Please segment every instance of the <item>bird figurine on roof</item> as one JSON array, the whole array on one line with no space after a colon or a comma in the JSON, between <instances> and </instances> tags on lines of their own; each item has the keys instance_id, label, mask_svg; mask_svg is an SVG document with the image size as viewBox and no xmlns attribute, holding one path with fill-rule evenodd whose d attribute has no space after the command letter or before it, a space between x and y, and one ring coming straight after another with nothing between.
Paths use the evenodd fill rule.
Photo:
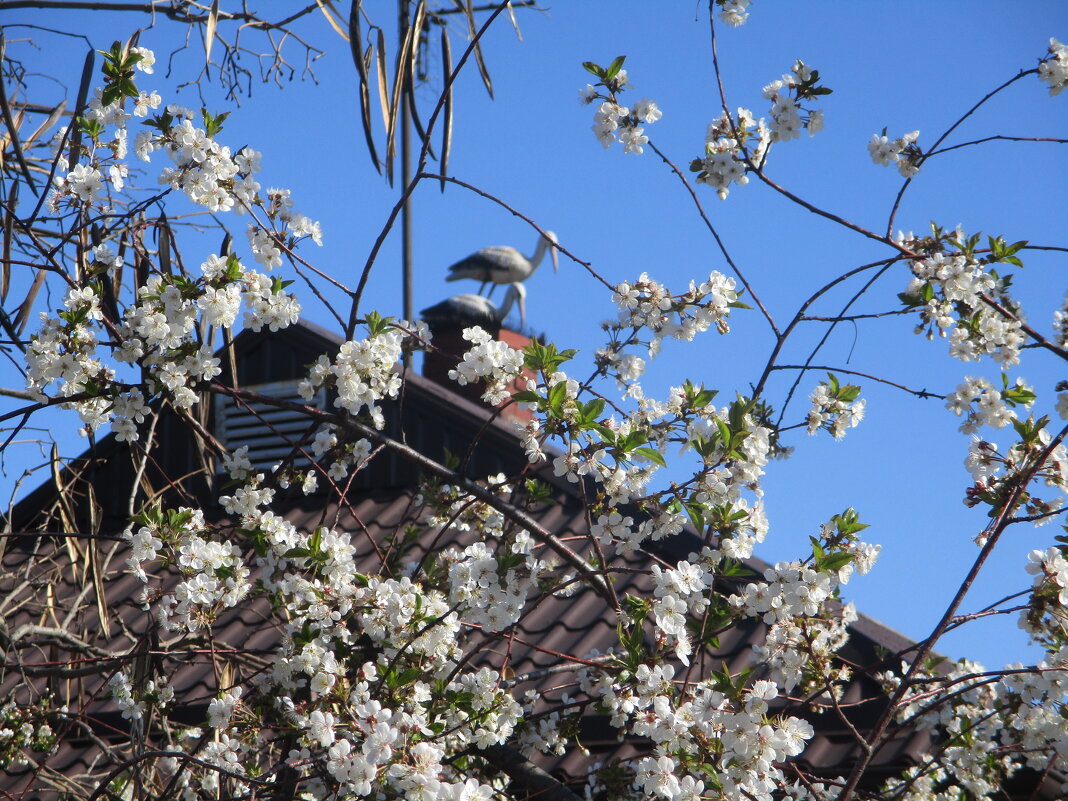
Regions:
<instances>
[{"instance_id":1,"label":"bird figurine on roof","mask_svg":"<svg viewBox=\"0 0 1068 801\"><path fill-rule=\"evenodd\" d=\"M487 283L491 285L489 297L497 284L517 284L528 279L538 267L548 248L556 273L559 268L556 246L558 240L553 232L547 231L539 239L534 254L529 258L518 252L515 248L504 246L495 246L482 249L474 253L449 267L449 274L445 281L455 281L469 278L483 282L478 292L483 293Z\"/></svg>"},{"instance_id":2,"label":"bird figurine on roof","mask_svg":"<svg viewBox=\"0 0 1068 801\"><path fill-rule=\"evenodd\" d=\"M525 325L525 287L520 283L513 283L508 289L500 308L484 296L469 293L453 296L439 303L422 310L421 317L433 328L445 325L461 327L478 326L485 328L496 328L502 324L514 304L518 303L521 325Z\"/></svg>"}]
</instances>

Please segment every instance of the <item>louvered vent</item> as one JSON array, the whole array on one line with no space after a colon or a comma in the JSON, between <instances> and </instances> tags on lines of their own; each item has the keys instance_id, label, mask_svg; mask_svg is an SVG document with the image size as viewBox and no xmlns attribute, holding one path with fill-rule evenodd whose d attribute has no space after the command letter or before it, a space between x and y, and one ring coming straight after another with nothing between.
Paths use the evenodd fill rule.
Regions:
<instances>
[{"instance_id":1,"label":"louvered vent","mask_svg":"<svg viewBox=\"0 0 1068 801\"><path fill-rule=\"evenodd\" d=\"M248 456L254 467L263 470L272 468L291 453L294 445L300 441L310 425L310 419L296 411L277 407L262 403L239 403L232 398L217 395L215 409L215 436L232 452L243 446L248 446ZM321 389L309 403L298 394L296 381L283 381L244 387L249 391L269 397L322 408L325 402L325 391ZM308 465L307 459L301 457L296 460L296 465Z\"/></svg>"}]
</instances>

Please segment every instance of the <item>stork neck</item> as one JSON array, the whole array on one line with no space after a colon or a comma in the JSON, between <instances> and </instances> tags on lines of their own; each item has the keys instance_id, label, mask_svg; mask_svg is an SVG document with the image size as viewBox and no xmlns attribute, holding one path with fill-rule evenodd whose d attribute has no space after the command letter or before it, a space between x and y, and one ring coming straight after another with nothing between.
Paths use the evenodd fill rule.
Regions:
<instances>
[{"instance_id":1,"label":"stork neck","mask_svg":"<svg viewBox=\"0 0 1068 801\"><path fill-rule=\"evenodd\" d=\"M497 311L498 318L501 323L506 319L513 305L517 298L518 292L513 284L507 291L501 305Z\"/></svg>"},{"instance_id":2,"label":"stork neck","mask_svg":"<svg viewBox=\"0 0 1068 801\"><path fill-rule=\"evenodd\" d=\"M531 267L531 274L539 266L545 254L548 244L547 240L543 237L539 237L535 251L533 255L529 260Z\"/></svg>"}]
</instances>

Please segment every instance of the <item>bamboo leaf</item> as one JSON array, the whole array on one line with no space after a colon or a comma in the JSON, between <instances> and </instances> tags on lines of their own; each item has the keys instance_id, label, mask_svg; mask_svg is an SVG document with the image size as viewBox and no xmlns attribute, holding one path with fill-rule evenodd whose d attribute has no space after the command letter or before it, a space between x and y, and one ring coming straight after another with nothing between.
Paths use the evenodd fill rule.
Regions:
<instances>
[{"instance_id":1,"label":"bamboo leaf","mask_svg":"<svg viewBox=\"0 0 1068 801\"><path fill-rule=\"evenodd\" d=\"M75 532L77 528L74 515L62 476L58 446L53 441L50 454L50 467L53 485L56 491L56 506L63 531L71 533ZM65 547L76 577L82 560L74 536L63 537Z\"/></svg>"},{"instance_id":2,"label":"bamboo leaf","mask_svg":"<svg viewBox=\"0 0 1068 801\"><path fill-rule=\"evenodd\" d=\"M6 301L10 286L11 264L11 248L13 241L13 230L18 199L18 182L13 182L11 190L7 200L3 234L3 249L2 254L3 260L0 264L0 305Z\"/></svg>"},{"instance_id":3,"label":"bamboo leaf","mask_svg":"<svg viewBox=\"0 0 1068 801\"><path fill-rule=\"evenodd\" d=\"M377 69L377 82L380 106L384 126L388 132L391 126L391 111L387 95L388 85L385 45L385 38L383 30L378 28L377 35L376 59Z\"/></svg>"},{"instance_id":4,"label":"bamboo leaf","mask_svg":"<svg viewBox=\"0 0 1068 801\"><path fill-rule=\"evenodd\" d=\"M31 190L36 194L37 188L30 172L18 136L18 128L11 116L11 107L8 101L6 90L3 80L0 80L0 109L6 126L8 130L8 136L15 156L23 175ZM6 48L6 44L2 30L0 30L0 61L2 61L4 52Z\"/></svg>"},{"instance_id":5,"label":"bamboo leaf","mask_svg":"<svg viewBox=\"0 0 1068 801\"><path fill-rule=\"evenodd\" d=\"M390 103L390 124L387 128L386 167L387 177L392 184L393 163L396 152L397 121L399 116L402 91L409 78L408 67L413 44L413 29L410 25L406 30L405 35L397 61L397 67L394 77Z\"/></svg>"},{"instance_id":6,"label":"bamboo leaf","mask_svg":"<svg viewBox=\"0 0 1068 801\"><path fill-rule=\"evenodd\" d=\"M165 214L161 216L157 223L156 227L158 238L158 258L161 271L164 275L169 275L172 273L171 266L171 234Z\"/></svg>"},{"instance_id":7,"label":"bamboo leaf","mask_svg":"<svg viewBox=\"0 0 1068 801\"><path fill-rule=\"evenodd\" d=\"M512 4L511 0L507 0L507 5L508 13L519 42L523 42L523 38L519 27L515 13L515 10Z\"/></svg>"},{"instance_id":8,"label":"bamboo leaf","mask_svg":"<svg viewBox=\"0 0 1068 801\"><path fill-rule=\"evenodd\" d=\"M219 0L213 0L207 19L205 27L205 69L209 70L211 61L211 52L215 38L218 21L219 7Z\"/></svg>"},{"instance_id":9,"label":"bamboo leaf","mask_svg":"<svg viewBox=\"0 0 1068 801\"><path fill-rule=\"evenodd\" d=\"M71 126L72 132L70 138L68 163L71 170L77 166L80 155L81 131L76 122L86 106L93 75L95 60L95 52L91 47L86 55L83 67L78 93L73 111Z\"/></svg>"},{"instance_id":10,"label":"bamboo leaf","mask_svg":"<svg viewBox=\"0 0 1068 801\"><path fill-rule=\"evenodd\" d=\"M62 100L58 105L54 107L47 118L42 123L26 140L25 145L28 146L44 133L50 129L58 121L66 107L66 101Z\"/></svg>"},{"instance_id":11,"label":"bamboo leaf","mask_svg":"<svg viewBox=\"0 0 1068 801\"><path fill-rule=\"evenodd\" d=\"M470 32L474 45L474 52L478 68L491 100L493 97L493 90L492 83L483 56L480 43L474 38L477 34L478 29L475 21L473 4L472 0L466 0L464 10L467 17Z\"/></svg>"},{"instance_id":12,"label":"bamboo leaf","mask_svg":"<svg viewBox=\"0 0 1068 801\"><path fill-rule=\"evenodd\" d=\"M346 41L350 41L350 37L341 26L334 15L337 11L330 0L316 0L318 7L332 28Z\"/></svg>"},{"instance_id":13,"label":"bamboo leaf","mask_svg":"<svg viewBox=\"0 0 1068 801\"><path fill-rule=\"evenodd\" d=\"M421 143L427 141L427 133L425 127L422 123L418 110L417 104L414 92L411 88L404 93L412 122L420 139ZM436 158L435 151L431 144L428 149L431 158Z\"/></svg>"},{"instance_id":14,"label":"bamboo leaf","mask_svg":"<svg viewBox=\"0 0 1068 801\"><path fill-rule=\"evenodd\" d=\"M103 572L101 568L98 541L95 536L89 538L87 556L86 560L94 588L96 608L101 631L105 638L110 638L111 632L103 576ZM90 523L90 530L92 534L98 533L99 527L98 507L93 482L87 482L88 494L87 501L91 518Z\"/></svg>"},{"instance_id":15,"label":"bamboo leaf","mask_svg":"<svg viewBox=\"0 0 1068 801\"><path fill-rule=\"evenodd\" d=\"M410 52L409 67L409 79L403 94L403 101L407 105L412 123L413 123L422 143L427 142L427 135L418 112L414 91L417 69L418 54L427 15L425 0L421 0L417 8L412 28L413 32L412 38L413 44ZM432 146L429 151L432 157L434 157Z\"/></svg>"},{"instance_id":16,"label":"bamboo leaf","mask_svg":"<svg viewBox=\"0 0 1068 801\"><path fill-rule=\"evenodd\" d=\"M43 285L46 273L43 269L39 269L29 290L24 300L21 305L14 324L16 332L21 335L29 319L36 296Z\"/></svg>"},{"instance_id":17,"label":"bamboo leaf","mask_svg":"<svg viewBox=\"0 0 1068 801\"><path fill-rule=\"evenodd\" d=\"M416 71L416 64L418 53L418 45L427 14L427 9L425 0L420 0L417 6L410 29L412 38L412 46L410 50L408 62L409 64L409 88L414 87Z\"/></svg>"},{"instance_id":18,"label":"bamboo leaf","mask_svg":"<svg viewBox=\"0 0 1068 801\"><path fill-rule=\"evenodd\" d=\"M381 166L376 151L371 123L371 108L369 88L369 70L373 47L369 44L365 52L362 43L359 15L361 0L354 0L350 8L349 25L349 32L350 50L358 75L361 122L364 133L369 155L376 170L381 174Z\"/></svg>"},{"instance_id":19,"label":"bamboo leaf","mask_svg":"<svg viewBox=\"0 0 1068 801\"><path fill-rule=\"evenodd\" d=\"M444 79L447 83L445 94L443 111L444 115L442 130L442 140L440 164L440 172L442 177L440 181L441 192L444 192L446 184L445 178L448 168L448 162L451 146L453 115L453 100L452 83L448 81L452 74L451 49L447 31L443 26L441 34L441 38Z\"/></svg>"}]
</instances>

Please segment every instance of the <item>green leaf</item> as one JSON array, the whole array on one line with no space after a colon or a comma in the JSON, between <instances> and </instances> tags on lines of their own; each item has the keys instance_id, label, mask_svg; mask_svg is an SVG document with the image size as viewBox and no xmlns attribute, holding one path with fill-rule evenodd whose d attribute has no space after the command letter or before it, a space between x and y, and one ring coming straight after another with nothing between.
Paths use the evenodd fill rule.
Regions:
<instances>
[{"instance_id":1,"label":"green leaf","mask_svg":"<svg viewBox=\"0 0 1068 801\"><path fill-rule=\"evenodd\" d=\"M604 79L606 82L612 80L617 76L625 61L626 56L617 56L611 63L605 72Z\"/></svg>"},{"instance_id":2,"label":"green leaf","mask_svg":"<svg viewBox=\"0 0 1068 801\"><path fill-rule=\"evenodd\" d=\"M542 396L535 391L529 390L524 390L512 394L513 401L521 402L538 403L543 400Z\"/></svg>"},{"instance_id":3,"label":"green leaf","mask_svg":"<svg viewBox=\"0 0 1068 801\"><path fill-rule=\"evenodd\" d=\"M272 277L272 294L280 294L285 288L294 283L294 280L283 280L277 276Z\"/></svg>"},{"instance_id":4,"label":"green leaf","mask_svg":"<svg viewBox=\"0 0 1068 801\"><path fill-rule=\"evenodd\" d=\"M589 421L593 421L600 417L606 405L605 400L601 398L595 398L584 406L582 412L582 417Z\"/></svg>"},{"instance_id":5,"label":"green leaf","mask_svg":"<svg viewBox=\"0 0 1068 801\"><path fill-rule=\"evenodd\" d=\"M855 401L859 396L861 392L861 386L849 384L840 388L836 396L840 400L847 403Z\"/></svg>"},{"instance_id":6,"label":"green leaf","mask_svg":"<svg viewBox=\"0 0 1068 801\"><path fill-rule=\"evenodd\" d=\"M704 511L701 505L697 503L689 503L684 505L685 510L695 528L699 531L703 531L705 526L704 515Z\"/></svg>"},{"instance_id":7,"label":"green leaf","mask_svg":"<svg viewBox=\"0 0 1068 801\"><path fill-rule=\"evenodd\" d=\"M648 440L647 434L643 431L639 430L635 430L630 432L622 438L617 438L617 444L619 448L625 452L629 452L641 445L645 444Z\"/></svg>"},{"instance_id":8,"label":"green leaf","mask_svg":"<svg viewBox=\"0 0 1068 801\"><path fill-rule=\"evenodd\" d=\"M562 409L563 403L567 396L566 381L562 381L550 388L548 395L548 404L551 411L557 416L562 416Z\"/></svg>"},{"instance_id":9,"label":"green leaf","mask_svg":"<svg viewBox=\"0 0 1068 801\"><path fill-rule=\"evenodd\" d=\"M202 107L201 110L202 119L204 123L205 131L209 137L213 137L221 131L223 127L223 122L229 117L229 111L216 116L212 114Z\"/></svg>"},{"instance_id":10,"label":"green leaf","mask_svg":"<svg viewBox=\"0 0 1068 801\"><path fill-rule=\"evenodd\" d=\"M591 423L591 429L597 432L603 441L611 445L617 445L617 441L616 432L604 425L599 423Z\"/></svg>"},{"instance_id":11,"label":"green leaf","mask_svg":"<svg viewBox=\"0 0 1068 801\"><path fill-rule=\"evenodd\" d=\"M838 552L825 557L825 558L817 561L817 565L819 569L831 572L836 571L853 561L854 555L850 553L842 552Z\"/></svg>"},{"instance_id":12,"label":"green leaf","mask_svg":"<svg viewBox=\"0 0 1068 801\"><path fill-rule=\"evenodd\" d=\"M666 463L661 453L655 449L648 447L636 448L633 452L646 458L662 467L666 467Z\"/></svg>"},{"instance_id":13,"label":"green leaf","mask_svg":"<svg viewBox=\"0 0 1068 801\"><path fill-rule=\"evenodd\" d=\"M731 431L727 424L718 418L714 418L714 422L718 431L721 445L725 449L729 448L731 437Z\"/></svg>"},{"instance_id":14,"label":"green leaf","mask_svg":"<svg viewBox=\"0 0 1068 801\"><path fill-rule=\"evenodd\" d=\"M101 97L101 102L103 106L107 106L115 102L121 96L122 92L118 85L112 84L104 88Z\"/></svg>"},{"instance_id":15,"label":"green leaf","mask_svg":"<svg viewBox=\"0 0 1068 801\"><path fill-rule=\"evenodd\" d=\"M605 76L604 70L597 63L590 61L586 61L582 63L584 69L592 74L600 80L604 80Z\"/></svg>"}]
</instances>

